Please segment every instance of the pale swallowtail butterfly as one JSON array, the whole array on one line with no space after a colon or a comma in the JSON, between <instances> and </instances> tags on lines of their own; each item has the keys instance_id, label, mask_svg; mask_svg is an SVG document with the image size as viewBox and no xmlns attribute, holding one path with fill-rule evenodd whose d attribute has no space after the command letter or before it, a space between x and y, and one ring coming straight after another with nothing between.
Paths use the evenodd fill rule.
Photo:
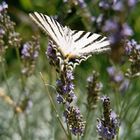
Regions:
<instances>
[{"instance_id":1,"label":"pale swallowtail butterfly","mask_svg":"<svg viewBox=\"0 0 140 140\"><path fill-rule=\"evenodd\" d=\"M110 50L109 44L110 46L110 44L106 37L100 35L95 33L88 32L75 30L71 30L70 28L66 26L64 27L51 17L48 16L41 13L35 12L29 14L32 19L40 26L42 30L46 32L51 39L52 40L51 42L54 47L60 56L57 57L59 57L59 61L60 69L62 70L65 64L66 65L71 69L74 69L76 65L80 64L83 60L85 60L91 56L92 56L92 54L98 53ZM53 44L52 42L53 40Z\"/></svg>"}]
</instances>

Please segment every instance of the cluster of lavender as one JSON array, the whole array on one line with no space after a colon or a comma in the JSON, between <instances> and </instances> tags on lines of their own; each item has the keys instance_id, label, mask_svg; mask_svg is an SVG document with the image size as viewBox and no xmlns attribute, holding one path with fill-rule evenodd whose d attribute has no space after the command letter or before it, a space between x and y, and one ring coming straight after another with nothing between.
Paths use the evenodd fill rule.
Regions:
<instances>
[{"instance_id":1,"label":"cluster of lavender","mask_svg":"<svg viewBox=\"0 0 140 140\"><path fill-rule=\"evenodd\" d=\"M112 67L108 67L107 70L107 71L109 75L112 86L113 88L114 86L114 88L119 90L119 92L124 93L126 90L127 92L127 90L129 86L129 79L126 78L122 71L117 69L115 66L110 66Z\"/></svg>"},{"instance_id":2,"label":"cluster of lavender","mask_svg":"<svg viewBox=\"0 0 140 140\"><path fill-rule=\"evenodd\" d=\"M128 57L130 63L130 67L127 71L126 76L130 77L128 78L140 76L140 45L138 44L137 43L135 40L130 40L132 41L128 41L125 46L125 50L126 54Z\"/></svg>"},{"instance_id":3,"label":"cluster of lavender","mask_svg":"<svg viewBox=\"0 0 140 140\"><path fill-rule=\"evenodd\" d=\"M74 77L72 71L68 70L69 71L63 71L63 73L61 73L59 78L56 82L57 88L57 94L58 92L57 98L57 102L60 103L66 104L69 105L75 98L76 100L76 97L73 90L74 90L74 85L72 81L74 80Z\"/></svg>"},{"instance_id":4,"label":"cluster of lavender","mask_svg":"<svg viewBox=\"0 0 140 140\"><path fill-rule=\"evenodd\" d=\"M65 119L67 123L68 124L71 131L74 135L78 135L76 134L82 135L84 131L85 127L85 123L87 123L83 121L83 117L80 113L80 111L78 107L71 106L67 107L67 108L64 112Z\"/></svg>"},{"instance_id":5,"label":"cluster of lavender","mask_svg":"<svg viewBox=\"0 0 140 140\"><path fill-rule=\"evenodd\" d=\"M15 31L15 23L12 21L11 21L10 17L7 12L8 7L7 3L3 2L2 2L0 6L0 55L2 58L0 60L2 60L4 54L6 49L11 46L12 47L14 47L18 49L22 46L21 43L21 39L20 34ZM33 37L32 39L33 40L26 43L24 43L21 53L22 56L21 57L23 61L23 66L22 73L29 76L30 75L33 73L35 65L35 62L38 56L39 46L40 48L39 42L37 37Z\"/></svg>"},{"instance_id":6,"label":"cluster of lavender","mask_svg":"<svg viewBox=\"0 0 140 140\"><path fill-rule=\"evenodd\" d=\"M8 6L6 2L2 2L0 5L0 62L4 63L4 56L6 49L9 49L9 47L15 47L15 48L18 52L21 48L22 46L21 54L22 63L23 67L22 70L21 70L24 75L28 76L32 74L34 70L40 47L38 37L32 37L32 41L27 42L23 44L23 48L22 45L21 40L20 34L15 31L15 23L12 21L11 20L9 15L8 14L7 9L8 11ZM27 95L26 95L23 100L19 101L18 105L12 98L8 96L4 96L4 99L7 100L8 104L14 107L15 108L15 112L21 112L28 111L29 107L30 105L31 107L31 101ZM17 54L18 56L18 53Z\"/></svg>"},{"instance_id":7,"label":"cluster of lavender","mask_svg":"<svg viewBox=\"0 0 140 140\"><path fill-rule=\"evenodd\" d=\"M125 1L118 0L106 1L102 0L99 2L99 6L102 12L102 14L100 14L96 21L98 29L99 30L102 32L105 32L108 36L112 45L112 50L111 57L115 62L119 62L122 61L122 56L124 55L124 51L123 47L125 43L125 40L132 36L133 35L133 31L126 21L128 15L136 4L136 0L123 0Z\"/></svg>"},{"instance_id":8,"label":"cluster of lavender","mask_svg":"<svg viewBox=\"0 0 140 140\"><path fill-rule=\"evenodd\" d=\"M110 103L110 99L111 98L105 96L101 97L101 99L103 103L103 117L97 120L98 121L97 128L98 134L100 135L101 139L106 140L113 140L117 134L119 129L120 123L117 116L115 112L111 110Z\"/></svg>"},{"instance_id":9,"label":"cluster of lavender","mask_svg":"<svg viewBox=\"0 0 140 140\"><path fill-rule=\"evenodd\" d=\"M56 81L57 97L57 101L59 104L63 104L65 105L65 109L64 114L65 120L69 128L74 135L82 135L84 131L85 127L85 121L83 121L83 118L78 107L76 107L73 105L72 104L73 101L76 101L76 96L74 92L74 86L73 82L74 78L73 73L73 68L72 70L70 65L69 67L69 64L64 62L65 57L64 59L63 57L59 51L58 49L57 51L56 45L51 41L49 41L49 42L46 54L49 59L51 65L55 66L56 70L57 71L59 75L57 80Z\"/></svg>"},{"instance_id":10,"label":"cluster of lavender","mask_svg":"<svg viewBox=\"0 0 140 140\"><path fill-rule=\"evenodd\" d=\"M128 37L133 35L133 32L129 25L128 25L126 21L127 15L130 11L131 8L135 6L136 2L137 1L133 0L133 2L129 0L125 1L117 0L107 1L101 0L99 3L99 7L101 8L103 12L100 16L102 17L100 21L102 28L101 27L102 31L103 31L108 33L110 40L111 43L113 44L117 44L121 42ZM112 13L113 14L108 14L108 13ZM129 8L129 12L128 10Z\"/></svg>"},{"instance_id":11,"label":"cluster of lavender","mask_svg":"<svg viewBox=\"0 0 140 140\"><path fill-rule=\"evenodd\" d=\"M0 62L3 62L4 61L4 57L3 57L7 48L10 46L19 47L20 45L21 38L20 37L19 33L15 32L14 25L15 27L15 23L11 21L9 16L7 14L8 5L4 2L3 1L0 5Z\"/></svg>"},{"instance_id":12,"label":"cluster of lavender","mask_svg":"<svg viewBox=\"0 0 140 140\"><path fill-rule=\"evenodd\" d=\"M46 54L49 59L51 65L59 67L59 62L58 55L56 53L56 48L55 50L56 45L54 44L52 40L49 40L47 49Z\"/></svg>"},{"instance_id":13,"label":"cluster of lavender","mask_svg":"<svg viewBox=\"0 0 140 140\"><path fill-rule=\"evenodd\" d=\"M39 38L34 36L33 36L31 41L27 42L23 44L23 47L21 51L21 55L22 55L21 57L23 62L22 65L23 63L22 74L24 74L25 76L29 76L32 75L34 71L37 58L38 58L40 46L39 42Z\"/></svg>"},{"instance_id":14,"label":"cluster of lavender","mask_svg":"<svg viewBox=\"0 0 140 140\"><path fill-rule=\"evenodd\" d=\"M0 55L4 53L6 48L10 46L16 47L20 47L21 39L19 33L15 32L15 23L12 21L11 20L7 13L8 5L4 2L3 1L0 5Z\"/></svg>"},{"instance_id":15,"label":"cluster of lavender","mask_svg":"<svg viewBox=\"0 0 140 140\"><path fill-rule=\"evenodd\" d=\"M87 108L90 110L95 109L97 107L97 103L99 98L99 94L101 91L103 86L101 82L98 80L99 75L100 74L95 71L93 71L93 74L87 78L88 85L87 86L87 91L88 89L87 94L88 94L87 99Z\"/></svg>"}]
</instances>

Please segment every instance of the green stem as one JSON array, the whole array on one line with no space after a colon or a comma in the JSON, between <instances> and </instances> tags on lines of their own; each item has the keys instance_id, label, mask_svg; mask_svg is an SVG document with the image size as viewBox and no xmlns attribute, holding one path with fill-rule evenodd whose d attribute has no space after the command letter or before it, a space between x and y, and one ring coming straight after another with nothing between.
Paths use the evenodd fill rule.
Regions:
<instances>
[{"instance_id":1,"label":"green stem","mask_svg":"<svg viewBox=\"0 0 140 140\"><path fill-rule=\"evenodd\" d=\"M92 133L90 132L93 131L93 127L91 127L91 124L95 122L93 122L94 118L93 113L94 115L96 111L96 107L95 109L86 108L88 109L86 115L86 122L84 135L81 137L81 140L86 140L87 138L87 134ZM92 126L93 126L93 125L92 124ZM88 132L89 133L87 133L87 132Z\"/></svg>"},{"instance_id":2,"label":"green stem","mask_svg":"<svg viewBox=\"0 0 140 140\"><path fill-rule=\"evenodd\" d=\"M18 121L17 125L18 131L20 135L22 140L24 140L24 136L20 126L20 120L18 115L16 115L17 123Z\"/></svg>"},{"instance_id":3,"label":"green stem","mask_svg":"<svg viewBox=\"0 0 140 140\"><path fill-rule=\"evenodd\" d=\"M29 128L28 115L26 113L26 111L24 115L25 115L25 128L24 135L24 139L30 139L29 136L29 129L27 128Z\"/></svg>"},{"instance_id":4,"label":"green stem","mask_svg":"<svg viewBox=\"0 0 140 140\"><path fill-rule=\"evenodd\" d=\"M120 104L120 93L116 87L115 90L115 94L114 92L116 103L117 114L121 113L120 112L119 106Z\"/></svg>"},{"instance_id":5,"label":"green stem","mask_svg":"<svg viewBox=\"0 0 140 140\"><path fill-rule=\"evenodd\" d=\"M88 123L90 114L89 108L86 116L86 121L87 121L85 126L85 130L84 135L82 138L82 140L84 140L86 136Z\"/></svg>"},{"instance_id":6,"label":"green stem","mask_svg":"<svg viewBox=\"0 0 140 140\"><path fill-rule=\"evenodd\" d=\"M45 81L41 72L40 71L40 75L43 82L46 90L51 104L56 114L56 117L62 128L64 132L67 137L68 139L69 137L69 136L66 131L62 123L59 115L55 105L51 96L49 92L48 87Z\"/></svg>"},{"instance_id":7,"label":"green stem","mask_svg":"<svg viewBox=\"0 0 140 140\"><path fill-rule=\"evenodd\" d=\"M80 140L80 137L78 133L77 138L77 140Z\"/></svg>"},{"instance_id":8,"label":"green stem","mask_svg":"<svg viewBox=\"0 0 140 140\"><path fill-rule=\"evenodd\" d=\"M116 137L116 140L119 140L119 130L118 133Z\"/></svg>"},{"instance_id":9,"label":"green stem","mask_svg":"<svg viewBox=\"0 0 140 140\"><path fill-rule=\"evenodd\" d=\"M9 96L11 97L12 95L11 96L11 91L9 85L7 81L7 77L4 61L3 63L3 59L1 63L2 65L2 71L5 82L7 87Z\"/></svg>"},{"instance_id":10,"label":"green stem","mask_svg":"<svg viewBox=\"0 0 140 140\"><path fill-rule=\"evenodd\" d=\"M72 138L70 130L68 125L67 123L67 127L69 138L69 140L72 140Z\"/></svg>"}]
</instances>

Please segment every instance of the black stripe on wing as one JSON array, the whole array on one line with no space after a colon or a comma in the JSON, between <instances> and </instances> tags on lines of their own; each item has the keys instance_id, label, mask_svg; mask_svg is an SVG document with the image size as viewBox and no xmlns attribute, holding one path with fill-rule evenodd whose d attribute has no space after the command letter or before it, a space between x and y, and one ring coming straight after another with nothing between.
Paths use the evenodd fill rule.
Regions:
<instances>
[{"instance_id":1,"label":"black stripe on wing","mask_svg":"<svg viewBox=\"0 0 140 140\"><path fill-rule=\"evenodd\" d=\"M73 41L76 42L86 35L86 32L84 31L82 32L81 33L78 37L77 35L77 38ZM78 32L77 31L77 33L78 33ZM76 34L75 33L75 35L76 35Z\"/></svg>"},{"instance_id":2,"label":"black stripe on wing","mask_svg":"<svg viewBox=\"0 0 140 140\"><path fill-rule=\"evenodd\" d=\"M73 30L72 32L72 36L75 43L77 41L87 32L84 31Z\"/></svg>"},{"instance_id":3,"label":"black stripe on wing","mask_svg":"<svg viewBox=\"0 0 140 140\"><path fill-rule=\"evenodd\" d=\"M76 41L75 39L75 42L80 41L78 42L83 42L83 44L85 40L86 42L83 47L80 48L82 48L86 47L91 44L96 43L94 42L98 41L104 37L101 36L93 33L87 32L82 32L84 33L80 36L79 37Z\"/></svg>"},{"instance_id":4,"label":"black stripe on wing","mask_svg":"<svg viewBox=\"0 0 140 140\"><path fill-rule=\"evenodd\" d=\"M48 20L48 17L42 14L39 15L43 18L45 18L45 21L49 26L51 30L57 38L58 38L58 37L54 30L52 26L54 23L51 17L50 18L51 22L52 20L51 24ZM50 36L51 38L51 33ZM53 23L53 24L52 25L52 23Z\"/></svg>"},{"instance_id":5,"label":"black stripe on wing","mask_svg":"<svg viewBox=\"0 0 140 140\"><path fill-rule=\"evenodd\" d=\"M88 38L94 34L92 33L91 33L86 37Z\"/></svg>"},{"instance_id":6,"label":"black stripe on wing","mask_svg":"<svg viewBox=\"0 0 140 140\"><path fill-rule=\"evenodd\" d=\"M31 13L28 15L32 18L33 22L34 20L36 24L42 29L43 29L43 30L46 34L46 30L44 26L43 22L40 21L38 17L35 13ZM38 13L40 16L40 17L42 16Z\"/></svg>"},{"instance_id":7,"label":"black stripe on wing","mask_svg":"<svg viewBox=\"0 0 140 140\"><path fill-rule=\"evenodd\" d=\"M63 43L64 42L63 38L64 34L63 29L64 27L57 22L57 21L50 17L46 15L44 15L40 13L34 12L35 13L29 14L32 19L40 26L38 27L42 27L40 28L44 30L42 31L45 31L48 35L57 45L58 47L59 45L59 47L63 44L61 43L63 39Z\"/></svg>"},{"instance_id":8,"label":"black stripe on wing","mask_svg":"<svg viewBox=\"0 0 140 140\"><path fill-rule=\"evenodd\" d=\"M99 36L98 38L90 42L86 45L82 48L85 48L89 46L94 43L99 42L104 38L103 36ZM106 38L102 41L107 41L109 39ZM82 38L81 37L81 39L82 39Z\"/></svg>"},{"instance_id":9,"label":"black stripe on wing","mask_svg":"<svg viewBox=\"0 0 140 140\"><path fill-rule=\"evenodd\" d=\"M89 32L81 31L77 31L73 30L72 33L73 31L72 35L74 42L74 50L78 51L85 48L90 46L95 43L102 43L103 45L104 40L106 43L107 39L107 38L98 34ZM103 46L105 45L101 46L101 47L105 47L107 45ZM96 48L94 45L95 49L96 49ZM98 46L97 47L98 49Z\"/></svg>"},{"instance_id":10,"label":"black stripe on wing","mask_svg":"<svg viewBox=\"0 0 140 140\"><path fill-rule=\"evenodd\" d=\"M39 28L40 26L42 30L43 28L43 32L44 30L46 34L47 33L57 44L58 42L58 37L53 29L52 25L53 27L53 23L51 23L47 20L50 20L50 17L47 16L40 13L35 12L31 14L29 14L32 19L39 25Z\"/></svg>"},{"instance_id":11,"label":"black stripe on wing","mask_svg":"<svg viewBox=\"0 0 140 140\"><path fill-rule=\"evenodd\" d=\"M82 34L81 39L80 36L76 42L74 42L73 50L75 50L75 55L79 56L84 55L85 55L96 53L96 51L101 52L102 52L101 49L105 51L110 50L109 46L110 44L107 38L98 34L94 33L86 32L88 33Z\"/></svg>"},{"instance_id":12,"label":"black stripe on wing","mask_svg":"<svg viewBox=\"0 0 140 140\"><path fill-rule=\"evenodd\" d=\"M61 29L65 28L55 20L54 21L55 23L58 28L59 32L61 35L62 37L63 35L63 30Z\"/></svg>"},{"instance_id":13,"label":"black stripe on wing","mask_svg":"<svg viewBox=\"0 0 140 140\"><path fill-rule=\"evenodd\" d=\"M76 30L73 30L72 36L73 36L80 31Z\"/></svg>"}]
</instances>

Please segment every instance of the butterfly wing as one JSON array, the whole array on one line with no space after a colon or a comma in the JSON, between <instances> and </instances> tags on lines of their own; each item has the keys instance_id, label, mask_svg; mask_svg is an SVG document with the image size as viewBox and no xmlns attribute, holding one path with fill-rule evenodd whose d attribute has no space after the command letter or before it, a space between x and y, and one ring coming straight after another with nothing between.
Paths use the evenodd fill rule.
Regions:
<instances>
[{"instance_id":1,"label":"butterfly wing","mask_svg":"<svg viewBox=\"0 0 140 140\"><path fill-rule=\"evenodd\" d=\"M110 42L107 39L107 38L98 34L89 32L73 30L72 33L73 42L74 42L72 47L68 49L69 54L73 54L69 56L70 60L73 60L68 63L72 69L73 66L75 69L75 66L80 64L81 62L86 60L93 55L93 54L102 52L107 51L111 50L110 49L109 44L110 46ZM74 61L72 58L74 57L75 58Z\"/></svg>"},{"instance_id":2,"label":"butterfly wing","mask_svg":"<svg viewBox=\"0 0 140 140\"><path fill-rule=\"evenodd\" d=\"M98 34L89 32L80 31L76 32L78 31L73 31L72 38L73 36L74 44L72 49L74 49L70 51L75 52L75 55L78 56L87 55L91 54L98 53L105 51L110 50L110 46L109 48L110 43L108 39L107 41L107 38Z\"/></svg>"},{"instance_id":3,"label":"butterfly wing","mask_svg":"<svg viewBox=\"0 0 140 140\"><path fill-rule=\"evenodd\" d=\"M30 13L29 15L39 26L39 28L40 26L42 30L45 31L54 42L57 46L57 49L61 51L62 55L64 55L65 56L67 51L67 47L66 46L70 45L70 41L71 40L67 39L67 34L70 34L68 33L72 31L67 27L66 26L64 27L51 17L48 16L37 12L33 12L35 13Z\"/></svg>"},{"instance_id":4,"label":"butterfly wing","mask_svg":"<svg viewBox=\"0 0 140 140\"><path fill-rule=\"evenodd\" d=\"M66 26L64 27L55 20L52 18L46 15L36 12L29 14L32 19L47 33L56 45L55 45L56 47L55 48L65 57L63 58L67 58L69 64L67 64L71 66L69 67L74 67L91 56L92 56L92 54L110 50L109 44L110 44L106 37L102 37L101 35L94 33L82 31L72 30Z\"/></svg>"}]
</instances>

